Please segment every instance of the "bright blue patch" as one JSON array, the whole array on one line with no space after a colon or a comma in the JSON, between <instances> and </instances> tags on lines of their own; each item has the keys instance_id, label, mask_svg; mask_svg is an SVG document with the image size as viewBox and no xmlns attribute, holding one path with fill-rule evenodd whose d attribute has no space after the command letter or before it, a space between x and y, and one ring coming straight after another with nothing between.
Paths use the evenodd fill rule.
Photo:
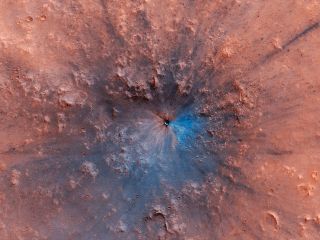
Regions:
<instances>
[{"instance_id":1,"label":"bright blue patch","mask_svg":"<svg viewBox=\"0 0 320 240\"><path fill-rule=\"evenodd\" d=\"M195 137L201 132L204 127L204 119L201 118L193 113L189 111L182 111L177 117L177 118L171 121L169 127L171 127L175 135L178 142L178 144L188 144L188 142L194 140Z\"/></svg>"}]
</instances>

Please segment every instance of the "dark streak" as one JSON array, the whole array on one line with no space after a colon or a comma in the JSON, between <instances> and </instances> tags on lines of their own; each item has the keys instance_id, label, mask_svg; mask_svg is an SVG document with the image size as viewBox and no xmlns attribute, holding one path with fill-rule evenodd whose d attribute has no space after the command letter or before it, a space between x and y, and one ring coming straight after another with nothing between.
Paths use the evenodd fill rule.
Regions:
<instances>
[{"instance_id":1,"label":"dark streak","mask_svg":"<svg viewBox=\"0 0 320 240\"><path fill-rule=\"evenodd\" d=\"M281 48L282 49L277 49L271 52L264 56L265 57L261 60L260 65L262 65L264 64L276 55L282 52L288 48L289 46L293 44L299 40L303 37L320 27L320 22L317 22L309 26L302 31L297 34L283 45Z\"/></svg>"},{"instance_id":2,"label":"dark streak","mask_svg":"<svg viewBox=\"0 0 320 240\"><path fill-rule=\"evenodd\" d=\"M108 33L113 36L117 41L118 39L119 44L122 46L126 45L125 44L125 41L123 37L118 34L115 28L111 22L109 20L106 24L106 28Z\"/></svg>"},{"instance_id":3,"label":"dark streak","mask_svg":"<svg viewBox=\"0 0 320 240\"><path fill-rule=\"evenodd\" d=\"M239 189L243 191L245 191L250 194L254 194L255 192L252 188L242 183L236 182L235 183L234 179L229 176L224 175L223 177L222 175L222 179L227 183L230 185L231 185L237 189Z\"/></svg>"},{"instance_id":4,"label":"dark streak","mask_svg":"<svg viewBox=\"0 0 320 240\"><path fill-rule=\"evenodd\" d=\"M291 154L294 152L290 150L273 149L268 149L267 152L268 154L272 155L276 155L278 156Z\"/></svg>"},{"instance_id":5,"label":"dark streak","mask_svg":"<svg viewBox=\"0 0 320 240\"><path fill-rule=\"evenodd\" d=\"M139 21L144 25L142 26L146 29L150 29L151 28L151 24L147 17L146 12L142 11L138 11L137 13L137 17Z\"/></svg>"},{"instance_id":6,"label":"dark streak","mask_svg":"<svg viewBox=\"0 0 320 240\"><path fill-rule=\"evenodd\" d=\"M103 8L106 13L105 15L106 17L106 31L117 40L120 45L120 46L124 46L126 42L125 40L117 31L109 17L108 9L104 1L102 0L100 1Z\"/></svg>"},{"instance_id":7,"label":"dark streak","mask_svg":"<svg viewBox=\"0 0 320 240\"><path fill-rule=\"evenodd\" d=\"M296 35L290 40L285 44L281 47L284 49L285 49L295 42L297 41L304 36L313 31L317 29L320 25L320 23L318 22L306 28L301 32Z\"/></svg>"}]
</instances>

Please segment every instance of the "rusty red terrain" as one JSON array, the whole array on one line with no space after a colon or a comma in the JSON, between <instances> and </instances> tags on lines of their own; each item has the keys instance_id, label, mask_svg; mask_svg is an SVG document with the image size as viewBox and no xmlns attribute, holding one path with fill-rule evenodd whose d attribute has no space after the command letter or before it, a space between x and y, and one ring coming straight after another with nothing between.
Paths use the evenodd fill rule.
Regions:
<instances>
[{"instance_id":1,"label":"rusty red terrain","mask_svg":"<svg viewBox=\"0 0 320 240\"><path fill-rule=\"evenodd\" d=\"M231 0L219 1L195 0L131 1L81 0L21 1L2 0L0 7L0 240L123 240L217 240L320 239L320 204L319 185L320 173L319 68L320 60L319 41L320 3L316 0L258 1Z\"/></svg>"}]
</instances>

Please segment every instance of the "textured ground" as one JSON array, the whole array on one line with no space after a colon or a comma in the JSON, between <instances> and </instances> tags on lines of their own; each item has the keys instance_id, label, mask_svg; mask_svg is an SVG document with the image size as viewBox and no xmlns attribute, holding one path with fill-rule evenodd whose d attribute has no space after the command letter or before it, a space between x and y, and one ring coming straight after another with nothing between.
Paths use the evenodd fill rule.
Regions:
<instances>
[{"instance_id":1,"label":"textured ground","mask_svg":"<svg viewBox=\"0 0 320 240\"><path fill-rule=\"evenodd\" d=\"M247 0L160 0L128 1L118 0L37 0L2 0L0 6L0 239L7 240L119 240L209 240L320 239L320 83L319 79L320 71L320 2L316 0Z\"/></svg>"}]
</instances>

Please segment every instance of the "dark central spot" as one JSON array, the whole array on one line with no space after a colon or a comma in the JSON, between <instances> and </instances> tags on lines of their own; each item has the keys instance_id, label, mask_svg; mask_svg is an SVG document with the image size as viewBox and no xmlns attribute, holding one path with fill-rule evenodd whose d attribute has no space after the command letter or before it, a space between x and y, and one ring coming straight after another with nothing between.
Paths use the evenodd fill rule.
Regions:
<instances>
[{"instance_id":1,"label":"dark central spot","mask_svg":"<svg viewBox=\"0 0 320 240\"><path fill-rule=\"evenodd\" d=\"M164 123L163 123L167 128L169 126L170 122L170 120L166 119L164 119Z\"/></svg>"}]
</instances>

